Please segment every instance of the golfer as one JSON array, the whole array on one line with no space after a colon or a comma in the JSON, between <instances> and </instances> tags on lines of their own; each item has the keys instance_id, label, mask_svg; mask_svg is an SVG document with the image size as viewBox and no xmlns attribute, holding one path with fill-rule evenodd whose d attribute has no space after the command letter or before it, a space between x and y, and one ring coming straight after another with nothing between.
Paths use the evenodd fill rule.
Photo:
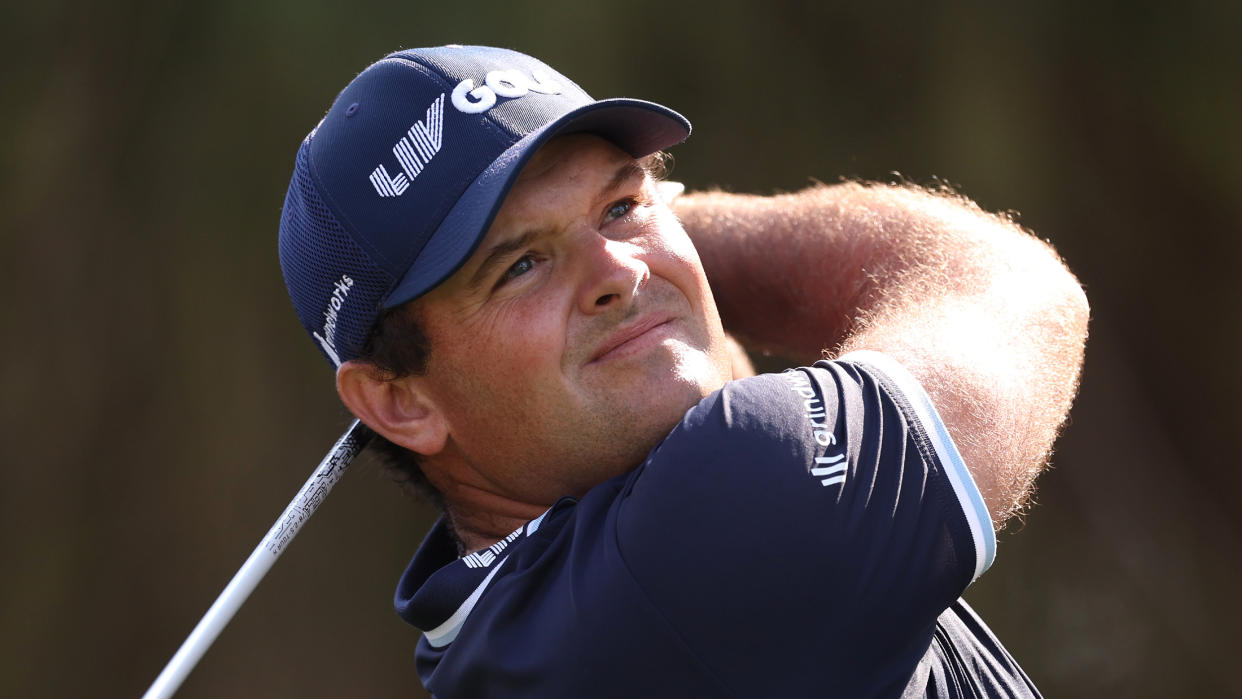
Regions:
<instances>
[{"instance_id":1,"label":"golfer","mask_svg":"<svg viewBox=\"0 0 1242 699\"><path fill-rule=\"evenodd\" d=\"M423 632L412 657L427 689L438 697L1031 697L1039 692L961 595L994 562L996 529L1023 508L1076 392L1088 320L1086 296L1052 249L1006 218L984 212L964 197L910 186L848 183L771 197L683 193L662 179L663 152L690 135L687 119L665 107L634 99L595 100L558 71L522 53L486 47L449 46L395 52L362 71L299 147L280 226L280 259L291 298L310 339L333 366L340 400L377 434L395 475L439 504L443 514L415 553L395 592L398 614ZM729 336L748 349L795 360L785 372L752 376Z\"/></svg>"}]
</instances>

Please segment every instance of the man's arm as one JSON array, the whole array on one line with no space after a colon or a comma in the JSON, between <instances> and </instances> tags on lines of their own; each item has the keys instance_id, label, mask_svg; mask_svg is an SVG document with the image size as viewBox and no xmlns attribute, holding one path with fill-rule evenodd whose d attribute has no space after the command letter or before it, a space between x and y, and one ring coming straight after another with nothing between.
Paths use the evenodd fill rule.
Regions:
<instances>
[{"instance_id":1,"label":"man's arm","mask_svg":"<svg viewBox=\"0 0 1242 699\"><path fill-rule=\"evenodd\" d=\"M1083 290L1052 249L1007 219L986 213L964 198L907 187L849 183L771 197L709 193L683 195L673 205L699 250L726 328L750 348L807 361L863 349L883 352L904 365L927 391L972 473L997 527L1022 507L1035 477L1043 467L1076 391L1090 311Z\"/></svg>"}]
</instances>

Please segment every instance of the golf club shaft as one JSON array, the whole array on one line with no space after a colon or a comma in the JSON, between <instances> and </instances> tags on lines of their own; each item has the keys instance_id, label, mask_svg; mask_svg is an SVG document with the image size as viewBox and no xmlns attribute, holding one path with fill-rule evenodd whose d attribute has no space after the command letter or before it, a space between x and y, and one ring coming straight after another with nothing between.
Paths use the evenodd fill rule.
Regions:
<instances>
[{"instance_id":1,"label":"golf club shaft","mask_svg":"<svg viewBox=\"0 0 1242 699\"><path fill-rule=\"evenodd\" d=\"M366 426L355 420L316 468L309 479L203 617L145 694L144 699L160 699L172 696L203 655L274 563L311 514L317 509L353 459L374 435Z\"/></svg>"}]
</instances>

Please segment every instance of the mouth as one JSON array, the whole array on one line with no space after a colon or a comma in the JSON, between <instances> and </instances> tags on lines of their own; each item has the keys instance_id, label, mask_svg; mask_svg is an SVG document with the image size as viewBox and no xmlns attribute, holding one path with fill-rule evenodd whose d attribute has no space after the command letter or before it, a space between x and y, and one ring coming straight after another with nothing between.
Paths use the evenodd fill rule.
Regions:
<instances>
[{"instance_id":1,"label":"mouth","mask_svg":"<svg viewBox=\"0 0 1242 699\"><path fill-rule=\"evenodd\" d=\"M639 319L638 321L622 327L607 337L590 359L588 364L619 359L636 353L664 339L674 319L670 315L658 314Z\"/></svg>"}]
</instances>

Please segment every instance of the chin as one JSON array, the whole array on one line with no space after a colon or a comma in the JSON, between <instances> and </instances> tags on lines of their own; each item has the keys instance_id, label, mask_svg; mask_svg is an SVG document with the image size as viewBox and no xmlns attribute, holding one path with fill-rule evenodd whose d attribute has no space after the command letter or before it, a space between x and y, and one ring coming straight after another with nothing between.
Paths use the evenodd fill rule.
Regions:
<instances>
[{"instance_id":1,"label":"chin","mask_svg":"<svg viewBox=\"0 0 1242 699\"><path fill-rule=\"evenodd\" d=\"M590 419L580 434L594 434L595 438L578 442L591 445L590 459L582 464L599 476L597 483L635 468L643 462L650 451L680 423L687 411L708 395L722 387L730 377L731 368L729 361L715 362L707 353L682 346L675 352L673 362L653 371L655 365L650 365L644 379L632 384L628 390L612 391L606 408L595 413L595 419Z\"/></svg>"}]
</instances>

